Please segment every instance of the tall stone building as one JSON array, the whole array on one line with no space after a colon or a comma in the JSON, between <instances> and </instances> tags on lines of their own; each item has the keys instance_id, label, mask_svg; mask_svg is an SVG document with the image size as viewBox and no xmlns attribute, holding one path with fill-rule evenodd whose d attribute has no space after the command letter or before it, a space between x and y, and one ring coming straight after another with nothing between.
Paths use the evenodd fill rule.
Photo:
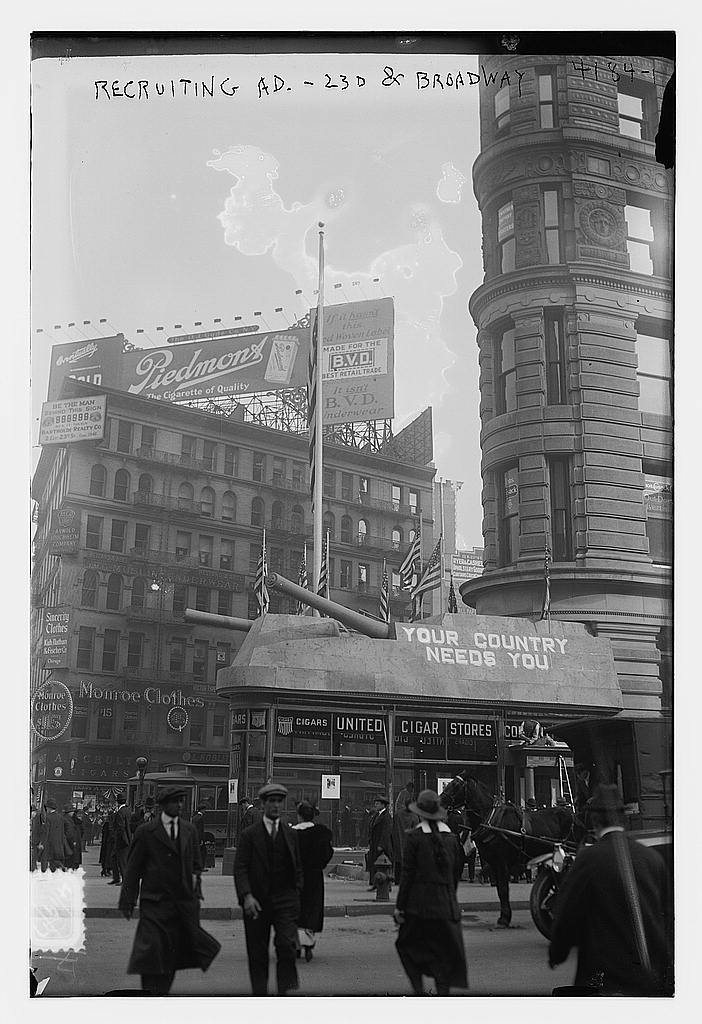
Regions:
<instances>
[{"instance_id":1,"label":"tall stone building","mask_svg":"<svg viewBox=\"0 0 702 1024\"><path fill-rule=\"evenodd\" d=\"M671 61L641 57L521 56L481 57L491 84L481 86L481 152L473 167L474 188L483 220L484 280L469 302L479 345L485 572L460 586L462 599L479 613L540 618L545 589L545 549L550 551L551 618L583 621L594 634L611 639L625 710L610 722L562 730L586 772L619 782L635 825L654 825L667 815L667 770L670 764L672 447L671 391L673 175L655 162L655 140L664 88L674 70Z\"/></svg>"}]
</instances>

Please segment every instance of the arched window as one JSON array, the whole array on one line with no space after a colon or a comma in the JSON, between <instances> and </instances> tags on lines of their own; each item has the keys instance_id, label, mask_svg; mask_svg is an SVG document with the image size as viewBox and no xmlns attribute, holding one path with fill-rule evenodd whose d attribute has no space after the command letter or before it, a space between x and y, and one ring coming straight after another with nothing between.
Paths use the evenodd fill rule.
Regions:
<instances>
[{"instance_id":1,"label":"arched window","mask_svg":"<svg viewBox=\"0 0 702 1024\"><path fill-rule=\"evenodd\" d=\"M89 492L90 496L96 496L103 497L105 494L106 480L106 469L103 465L97 464L92 467L90 479Z\"/></svg>"},{"instance_id":2,"label":"arched window","mask_svg":"<svg viewBox=\"0 0 702 1024\"><path fill-rule=\"evenodd\" d=\"M119 469L115 475L113 495L114 500L125 501L128 499L130 480L130 475L126 469Z\"/></svg>"},{"instance_id":3,"label":"arched window","mask_svg":"<svg viewBox=\"0 0 702 1024\"><path fill-rule=\"evenodd\" d=\"M180 484L178 495L178 506L182 509L192 509L192 504L194 492L192 486L189 482L185 481Z\"/></svg>"},{"instance_id":4,"label":"arched window","mask_svg":"<svg viewBox=\"0 0 702 1024\"><path fill-rule=\"evenodd\" d=\"M341 519L340 528L340 539L342 543L351 544L352 540L353 525L351 517L345 514Z\"/></svg>"},{"instance_id":5,"label":"arched window","mask_svg":"<svg viewBox=\"0 0 702 1024\"><path fill-rule=\"evenodd\" d=\"M416 530L412 528L409 532L408 539L408 543L412 544L411 543L414 539L416 535Z\"/></svg>"},{"instance_id":6,"label":"arched window","mask_svg":"<svg viewBox=\"0 0 702 1024\"><path fill-rule=\"evenodd\" d=\"M215 492L210 486L203 488L201 492L201 511L202 515L212 517L214 513Z\"/></svg>"},{"instance_id":7,"label":"arched window","mask_svg":"<svg viewBox=\"0 0 702 1024\"><path fill-rule=\"evenodd\" d=\"M283 505L281 501L274 501L271 510L271 528L278 529L282 528L283 514Z\"/></svg>"},{"instance_id":8,"label":"arched window","mask_svg":"<svg viewBox=\"0 0 702 1024\"><path fill-rule=\"evenodd\" d=\"M121 575L112 573L108 578L106 602L106 609L111 610L119 610L121 605L122 583L122 579Z\"/></svg>"},{"instance_id":9,"label":"arched window","mask_svg":"<svg viewBox=\"0 0 702 1024\"><path fill-rule=\"evenodd\" d=\"M367 526L367 522L363 519L359 519L358 528L358 544L362 546L367 543L367 537L368 533Z\"/></svg>"},{"instance_id":10,"label":"arched window","mask_svg":"<svg viewBox=\"0 0 702 1024\"><path fill-rule=\"evenodd\" d=\"M303 535L304 531L304 510L299 504L292 507L291 516L291 532L296 535Z\"/></svg>"},{"instance_id":11,"label":"arched window","mask_svg":"<svg viewBox=\"0 0 702 1024\"><path fill-rule=\"evenodd\" d=\"M81 596L81 604L86 607L95 607L97 599L98 576L96 571L92 570L87 570L84 575L83 580Z\"/></svg>"},{"instance_id":12,"label":"arched window","mask_svg":"<svg viewBox=\"0 0 702 1024\"><path fill-rule=\"evenodd\" d=\"M135 578L132 583L131 602L131 607L135 609L143 609L145 604L146 586L146 580L142 578Z\"/></svg>"},{"instance_id":13,"label":"arched window","mask_svg":"<svg viewBox=\"0 0 702 1024\"><path fill-rule=\"evenodd\" d=\"M222 520L227 521L236 521L236 510L237 506L235 493L230 491L226 491L223 496L222 503Z\"/></svg>"},{"instance_id":14,"label":"arched window","mask_svg":"<svg viewBox=\"0 0 702 1024\"><path fill-rule=\"evenodd\" d=\"M402 543L402 529L398 527L393 528L391 537L392 541L392 547L394 551L399 551Z\"/></svg>"},{"instance_id":15,"label":"arched window","mask_svg":"<svg viewBox=\"0 0 702 1024\"><path fill-rule=\"evenodd\" d=\"M138 489L140 493L149 494L153 491L153 480L150 474L145 473L140 475Z\"/></svg>"},{"instance_id":16,"label":"arched window","mask_svg":"<svg viewBox=\"0 0 702 1024\"><path fill-rule=\"evenodd\" d=\"M323 520L323 537L326 537L327 531L331 540L335 538L335 518L333 513L328 511L329 512L324 513Z\"/></svg>"},{"instance_id":17,"label":"arched window","mask_svg":"<svg viewBox=\"0 0 702 1024\"><path fill-rule=\"evenodd\" d=\"M252 500L251 513L251 525L261 527L264 525L265 508L263 500L260 498L256 497Z\"/></svg>"}]
</instances>

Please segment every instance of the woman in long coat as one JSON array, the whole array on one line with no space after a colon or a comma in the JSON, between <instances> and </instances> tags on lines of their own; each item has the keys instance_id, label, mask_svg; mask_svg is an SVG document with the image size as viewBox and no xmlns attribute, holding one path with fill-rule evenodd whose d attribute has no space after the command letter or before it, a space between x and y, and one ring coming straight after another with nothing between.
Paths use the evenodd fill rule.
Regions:
<instances>
[{"instance_id":1,"label":"woman in long coat","mask_svg":"<svg viewBox=\"0 0 702 1024\"><path fill-rule=\"evenodd\" d=\"M99 854L99 862L101 866L101 877L106 877L111 876L112 851L112 821L114 817L114 811L109 811L106 815L102 823L101 830L101 842Z\"/></svg>"},{"instance_id":2,"label":"woman in long coat","mask_svg":"<svg viewBox=\"0 0 702 1024\"><path fill-rule=\"evenodd\" d=\"M393 822L393 847L394 869L394 878L397 883L401 876L403 853L408 832L416 827L419 821L418 816L408 809L412 798L407 797L402 807L397 810Z\"/></svg>"},{"instance_id":3,"label":"woman in long coat","mask_svg":"<svg viewBox=\"0 0 702 1024\"><path fill-rule=\"evenodd\" d=\"M408 808L420 817L420 824L407 835L404 849L403 864L394 917L400 928L395 947L416 995L423 995L423 975L435 979L437 995L448 995L450 987L467 988L468 984L460 914L456 893L464 862L463 850L457 838L443 820L444 814L436 791L424 790Z\"/></svg>"},{"instance_id":4,"label":"woman in long coat","mask_svg":"<svg viewBox=\"0 0 702 1024\"><path fill-rule=\"evenodd\" d=\"M304 880L303 888L300 899L300 912L298 920L298 938L301 948L304 952L305 959L308 963L312 958L317 936L323 930L324 904L324 883L323 870L329 862L333 854L332 833L326 826L314 822L314 816L320 812L308 802L303 801L297 805L298 823L292 827L298 832L298 842Z\"/></svg>"}]
</instances>

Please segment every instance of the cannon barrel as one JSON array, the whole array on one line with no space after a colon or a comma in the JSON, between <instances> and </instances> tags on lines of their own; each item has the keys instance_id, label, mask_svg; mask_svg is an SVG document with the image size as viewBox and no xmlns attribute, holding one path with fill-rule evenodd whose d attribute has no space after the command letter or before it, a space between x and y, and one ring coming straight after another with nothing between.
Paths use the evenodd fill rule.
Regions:
<instances>
[{"instance_id":1,"label":"cannon barrel","mask_svg":"<svg viewBox=\"0 0 702 1024\"><path fill-rule=\"evenodd\" d=\"M186 608L184 612L184 620L203 625L247 632L254 624L253 620L204 612L194 609Z\"/></svg>"},{"instance_id":2,"label":"cannon barrel","mask_svg":"<svg viewBox=\"0 0 702 1024\"><path fill-rule=\"evenodd\" d=\"M373 619L337 603L322 597L274 572L268 576L266 582L268 588L280 591L290 597L319 611L328 617L336 619L344 625L374 639L381 639L385 640L390 638L390 628L387 623Z\"/></svg>"}]
</instances>

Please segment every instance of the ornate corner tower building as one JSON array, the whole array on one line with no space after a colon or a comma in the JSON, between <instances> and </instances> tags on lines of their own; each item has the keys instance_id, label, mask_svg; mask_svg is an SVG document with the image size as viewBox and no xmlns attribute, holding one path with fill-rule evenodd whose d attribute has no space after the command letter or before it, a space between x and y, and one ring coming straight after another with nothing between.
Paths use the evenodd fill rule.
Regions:
<instances>
[{"instance_id":1,"label":"ornate corner tower building","mask_svg":"<svg viewBox=\"0 0 702 1024\"><path fill-rule=\"evenodd\" d=\"M473 167L474 189L482 215L484 280L469 302L479 343L485 564L483 575L460 586L462 598L480 614L541 617L545 588L545 550L550 552L550 616L585 622L594 634L611 638L625 710L611 722L576 726L565 737L590 774L619 782L635 824L652 827L668 815L667 770L670 766L672 449L671 391L673 174L655 161L655 139L664 89L674 69L671 60L622 57L545 56L481 57L488 83L481 86L481 152Z\"/></svg>"}]
</instances>

